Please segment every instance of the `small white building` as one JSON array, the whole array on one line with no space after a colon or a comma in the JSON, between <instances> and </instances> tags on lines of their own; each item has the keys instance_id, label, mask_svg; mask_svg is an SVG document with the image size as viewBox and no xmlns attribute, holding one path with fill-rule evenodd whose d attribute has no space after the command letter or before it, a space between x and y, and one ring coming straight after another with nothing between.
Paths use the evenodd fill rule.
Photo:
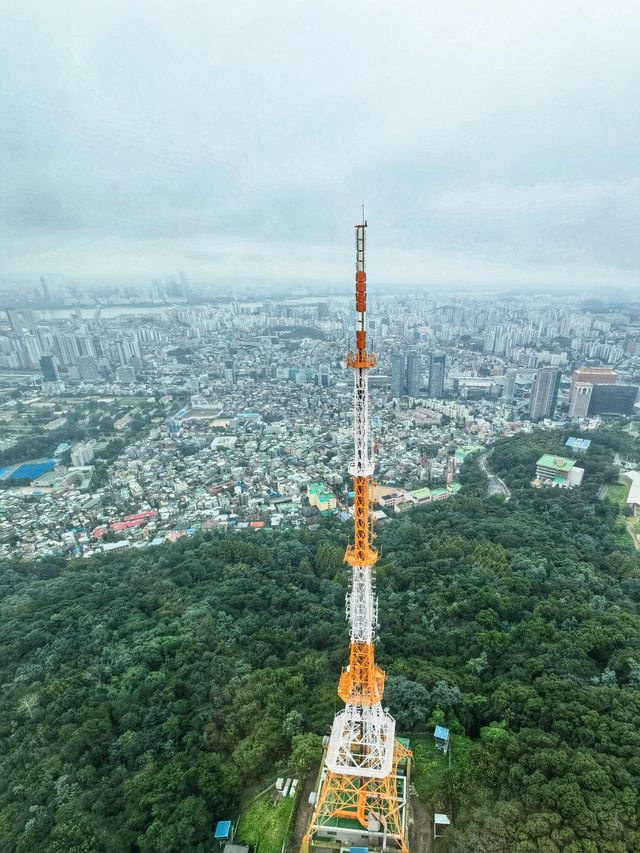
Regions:
<instances>
[{"instance_id":1,"label":"small white building","mask_svg":"<svg viewBox=\"0 0 640 853\"><path fill-rule=\"evenodd\" d=\"M640 471L633 470L621 474L622 479L629 483L630 487L628 495L626 499L626 505L631 506L637 513L637 509L640 505Z\"/></svg>"},{"instance_id":2,"label":"small white building","mask_svg":"<svg viewBox=\"0 0 640 853\"><path fill-rule=\"evenodd\" d=\"M451 823L450 819L446 814L440 813L434 813L434 839L438 838L443 836L446 829Z\"/></svg>"}]
</instances>

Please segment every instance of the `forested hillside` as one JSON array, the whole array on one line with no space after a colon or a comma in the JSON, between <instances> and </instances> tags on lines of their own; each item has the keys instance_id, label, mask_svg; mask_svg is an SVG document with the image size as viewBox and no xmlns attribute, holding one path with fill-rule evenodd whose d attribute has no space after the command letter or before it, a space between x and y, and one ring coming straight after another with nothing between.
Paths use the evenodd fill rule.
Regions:
<instances>
[{"instance_id":1,"label":"forested hillside","mask_svg":"<svg viewBox=\"0 0 640 853\"><path fill-rule=\"evenodd\" d=\"M334 714L337 676L348 652L343 600L348 576L342 557L348 528L329 522L316 531L212 535L154 549L69 563L4 564L0 571L0 838L6 851L205 851L214 820L233 815L240 793L282 764L308 765ZM379 529L380 662L389 674L386 697L403 731L424 731L429 720L444 714L454 731L466 732L476 743L451 781L455 825L447 838L450 851L640 851L640 558L616 528L617 508L596 496L601 483L615 474L606 436L591 448L582 490L569 493L531 490L532 464L543 449L559 451L563 436L536 433L497 445L489 462L512 488L513 500L483 499L485 481L474 461L464 467L465 494L390 521Z\"/></svg>"}]
</instances>

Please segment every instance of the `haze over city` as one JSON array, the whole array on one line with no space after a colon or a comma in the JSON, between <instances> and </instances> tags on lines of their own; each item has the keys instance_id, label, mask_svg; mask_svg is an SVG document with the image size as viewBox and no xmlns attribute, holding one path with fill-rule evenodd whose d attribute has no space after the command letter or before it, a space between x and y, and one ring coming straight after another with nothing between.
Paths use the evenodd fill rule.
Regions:
<instances>
[{"instance_id":1,"label":"haze over city","mask_svg":"<svg viewBox=\"0 0 640 853\"><path fill-rule=\"evenodd\" d=\"M98 281L143 282L181 270L214 292L229 286L332 286L343 281L351 260L351 239L344 239L365 201L375 236L368 261L379 285L435 288L579 290L630 289L638 285L640 209L638 3L587 2L398 3L186 2L28 2L1 12L0 159L0 282L5 288L47 276L52 289L71 281L87 287Z\"/></svg>"},{"instance_id":2,"label":"haze over city","mask_svg":"<svg viewBox=\"0 0 640 853\"><path fill-rule=\"evenodd\" d=\"M452 2L255 0L23 0L0 11L0 844L3 853L616 853L640 850L640 145L640 4L636 1Z\"/></svg>"}]
</instances>

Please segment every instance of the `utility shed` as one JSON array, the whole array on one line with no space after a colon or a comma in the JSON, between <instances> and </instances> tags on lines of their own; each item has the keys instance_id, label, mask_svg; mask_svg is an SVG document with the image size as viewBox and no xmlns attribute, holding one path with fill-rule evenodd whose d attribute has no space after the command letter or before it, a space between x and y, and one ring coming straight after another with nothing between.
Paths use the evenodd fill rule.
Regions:
<instances>
[{"instance_id":1,"label":"utility shed","mask_svg":"<svg viewBox=\"0 0 640 853\"><path fill-rule=\"evenodd\" d=\"M434 839L440 837L444 834L444 830L452 823L449 818L446 814L440 813L435 813L433 818L434 822Z\"/></svg>"},{"instance_id":2,"label":"utility shed","mask_svg":"<svg viewBox=\"0 0 640 853\"><path fill-rule=\"evenodd\" d=\"M219 842L228 841L231 836L232 832L232 825L231 821L225 820L227 821L218 821L214 833L214 840Z\"/></svg>"},{"instance_id":3,"label":"utility shed","mask_svg":"<svg viewBox=\"0 0 640 853\"><path fill-rule=\"evenodd\" d=\"M442 750L446 754L448 750L450 737L450 733L448 728L436 724L433 734L436 748Z\"/></svg>"}]
</instances>

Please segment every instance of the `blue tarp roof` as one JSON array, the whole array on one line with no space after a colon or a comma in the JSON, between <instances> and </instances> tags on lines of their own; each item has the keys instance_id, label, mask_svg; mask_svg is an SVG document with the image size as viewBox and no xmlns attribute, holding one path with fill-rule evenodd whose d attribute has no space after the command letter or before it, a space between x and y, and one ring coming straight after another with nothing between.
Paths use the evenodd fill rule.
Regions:
<instances>
[{"instance_id":1,"label":"blue tarp roof","mask_svg":"<svg viewBox=\"0 0 640 853\"><path fill-rule=\"evenodd\" d=\"M449 739L449 729L440 725L436 725L434 732L434 737L438 739L445 740Z\"/></svg>"},{"instance_id":2,"label":"blue tarp roof","mask_svg":"<svg viewBox=\"0 0 640 853\"><path fill-rule=\"evenodd\" d=\"M219 821L216 826L214 833L214 839L221 839L226 840L230 836L231 830L231 821Z\"/></svg>"}]
</instances>

